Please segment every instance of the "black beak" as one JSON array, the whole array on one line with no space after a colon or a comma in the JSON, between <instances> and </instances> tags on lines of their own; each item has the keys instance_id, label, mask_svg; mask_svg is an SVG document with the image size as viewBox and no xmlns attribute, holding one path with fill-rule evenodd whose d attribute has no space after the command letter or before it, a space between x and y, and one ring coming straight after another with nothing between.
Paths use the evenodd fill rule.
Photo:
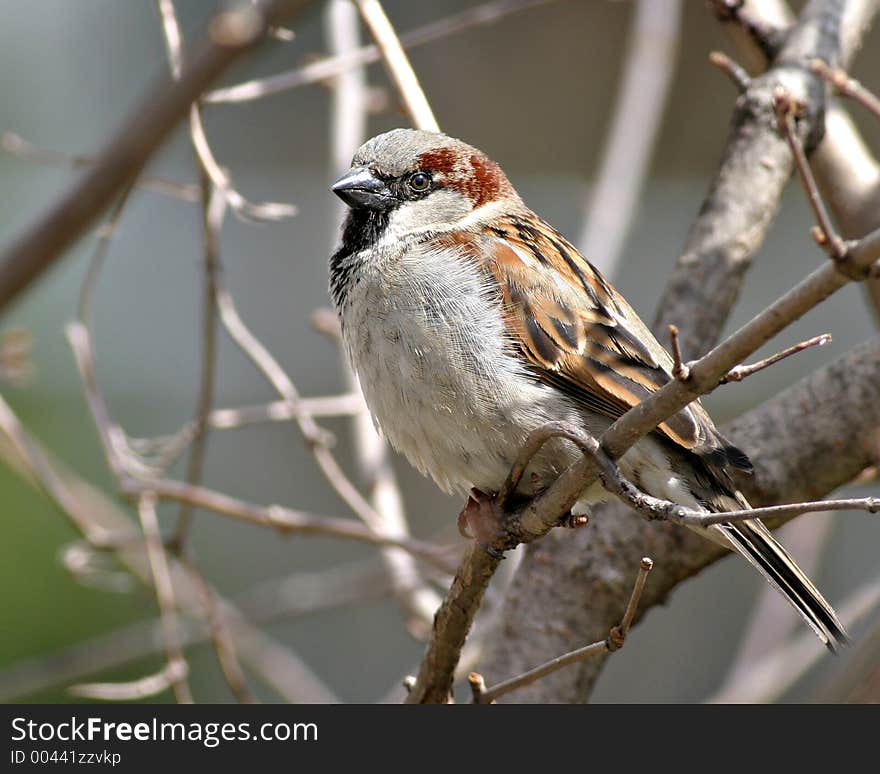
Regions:
<instances>
[{"instance_id":1,"label":"black beak","mask_svg":"<svg viewBox=\"0 0 880 774\"><path fill-rule=\"evenodd\" d=\"M355 167L341 177L332 185L331 190L349 206L353 208L365 208L375 210L388 210L398 202L385 182L377 177L366 167Z\"/></svg>"}]
</instances>

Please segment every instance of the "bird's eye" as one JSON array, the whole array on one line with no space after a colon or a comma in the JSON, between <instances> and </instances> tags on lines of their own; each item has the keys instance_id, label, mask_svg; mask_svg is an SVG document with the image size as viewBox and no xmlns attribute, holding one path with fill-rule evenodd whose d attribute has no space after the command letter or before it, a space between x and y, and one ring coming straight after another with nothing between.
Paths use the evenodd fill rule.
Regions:
<instances>
[{"instance_id":1,"label":"bird's eye","mask_svg":"<svg viewBox=\"0 0 880 774\"><path fill-rule=\"evenodd\" d=\"M408 185L412 191L420 193L426 191L430 187L431 181L431 176L424 172L418 171L409 176Z\"/></svg>"}]
</instances>

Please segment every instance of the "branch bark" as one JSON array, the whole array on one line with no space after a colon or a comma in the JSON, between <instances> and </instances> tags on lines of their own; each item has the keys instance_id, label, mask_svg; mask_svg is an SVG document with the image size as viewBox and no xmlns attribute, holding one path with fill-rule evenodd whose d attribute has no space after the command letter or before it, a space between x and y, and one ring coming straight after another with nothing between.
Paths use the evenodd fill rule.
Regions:
<instances>
[{"instance_id":1,"label":"branch bark","mask_svg":"<svg viewBox=\"0 0 880 774\"><path fill-rule=\"evenodd\" d=\"M621 508L610 514L606 510L586 528L572 533L552 533L539 542L531 544L504 602L497 631L488 640L480 670L491 683L526 671L576 643L598 640L616 621L630 588L627 572L642 555L652 555L656 565L640 606L643 612L664 601L675 586L727 553L691 531L666 524L647 524L631 511ZM737 445L755 451L756 472L752 478L738 482L752 503L761 506L802 499L817 499L852 479L875 459L880 423L880 337L876 337L726 427L725 434ZM551 676L517 693L516 701L578 703L588 697L605 661L602 657ZM537 626L542 636L533 636Z\"/></svg>"},{"instance_id":2,"label":"branch bark","mask_svg":"<svg viewBox=\"0 0 880 774\"><path fill-rule=\"evenodd\" d=\"M683 252L669 280L653 329L665 331L670 323L680 327L682 349L687 357L695 357L716 341L738 297L743 278L767 232L794 166L786 141L777 133L773 104L774 89L781 85L796 99L810 105L800 124L801 138L807 138L807 148L815 147L821 136L825 106L825 86L817 76L809 71L805 63L816 57L847 66L858 40L846 35L850 48L841 47L840 24L843 4L838 0L812 0L786 37L769 71L751 80L746 92L738 97L723 157L710 189L693 224Z\"/></svg>"}]
</instances>

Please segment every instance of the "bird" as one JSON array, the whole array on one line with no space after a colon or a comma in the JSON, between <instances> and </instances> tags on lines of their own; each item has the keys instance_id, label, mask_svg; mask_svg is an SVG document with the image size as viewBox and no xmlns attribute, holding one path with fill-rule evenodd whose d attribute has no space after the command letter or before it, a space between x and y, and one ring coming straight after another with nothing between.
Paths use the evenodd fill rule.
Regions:
<instances>
[{"instance_id":1,"label":"bird","mask_svg":"<svg viewBox=\"0 0 880 774\"><path fill-rule=\"evenodd\" d=\"M528 435L547 422L563 422L599 437L619 417L672 379L673 360L623 296L561 233L526 206L499 165L477 148L445 134L413 129L395 129L369 139L356 151L350 168L330 188L348 207L338 247L329 259L329 293L340 322L343 342L378 430L415 467L448 493L498 493ZM647 494L710 514L751 508L730 473L753 470L749 456L723 437L700 402L694 401L640 440L617 461L621 474ZM831 651L848 640L836 612L761 521L752 518L697 528L702 534L743 556L779 591ZM516 493L529 498L549 486L580 452L565 439L551 439L532 459ZM609 497L598 481L580 494L579 509Z\"/></svg>"}]
</instances>

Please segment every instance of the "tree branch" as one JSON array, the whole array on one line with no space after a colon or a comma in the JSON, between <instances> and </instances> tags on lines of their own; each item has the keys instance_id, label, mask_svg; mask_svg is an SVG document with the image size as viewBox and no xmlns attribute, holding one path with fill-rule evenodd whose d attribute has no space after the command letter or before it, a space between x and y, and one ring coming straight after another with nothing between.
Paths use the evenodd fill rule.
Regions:
<instances>
[{"instance_id":1,"label":"tree branch","mask_svg":"<svg viewBox=\"0 0 880 774\"><path fill-rule=\"evenodd\" d=\"M800 137L809 139L808 146L815 144L822 134L825 91L820 79L803 66L806 60L819 56L827 61L849 63L857 41L846 38L851 47L841 47L840 30L841 0L811 0L785 38L768 71L752 80L737 101L721 164L689 233L684 251L671 275L657 314L654 331L665 331L669 324L679 324L683 351L698 354L715 342L738 296L742 280L769 227L794 165L785 140L778 135L773 107L773 91L782 83L793 97L809 106L799 125Z\"/></svg>"},{"instance_id":2,"label":"tree branch","mask_svg":"<svg viewBox=\"0 0 880 774\"><path fill-rule=\"evenodd\" d=\"M205 89L244 54L252 49L264 38L268 26L280 23L308 4L308 0L271 0L258 6L242 6L220 12L211 21L204 41L177 82L164 75L149 93L133 110L98 156L96 165L88 170L48 211L19 233L0 254L0 310L2 310L58 259L102 213L119 193L136 178L148 160L177 124L189 113L190 107Z\"/></svg>"},{"instance_id":3,"label":"tree branch","mask_svg":"<svg viewBox=\"0 0 880 774\"><path fill-rule=\"evenodd\" d=\"M506 598L496 634L488 639L480 671L492 678L523 672L551 655L571 648L572 642L598 640L615 621L624 602L626 569L646 553L655 558L656 566L642 602L642 611L663 602L676 585L726 554L720 547L689 531L671 525L647 524L627 509L618 507L611 514L607 507L593 517L589 527L558 541L541 541L530 545ZM725 435L740 447L761 452L755 455L756 473L737 482L756 507L801 499L817 500L851 480L875 460L880 416L880 337L875 337L724 428ZM602 658L571 668L564 677L552 676L517 694L518 701L577 703L587 698L601 672ZM532 634L535 625L542 626L542 636L536 639Z\"/></svg>"},{"instance_id":4,"label":"tree branch","mask_svg":"<svg viewBox=\"0 0 880 774\"><path fill-rule=\"evenodd\" d=\"M363 20L380 52L389 75L401 99L404 110L414 127L428 131L439 132L439 125L398 37L379 0L354 0Z\"/></svg>"}]
</instances>

